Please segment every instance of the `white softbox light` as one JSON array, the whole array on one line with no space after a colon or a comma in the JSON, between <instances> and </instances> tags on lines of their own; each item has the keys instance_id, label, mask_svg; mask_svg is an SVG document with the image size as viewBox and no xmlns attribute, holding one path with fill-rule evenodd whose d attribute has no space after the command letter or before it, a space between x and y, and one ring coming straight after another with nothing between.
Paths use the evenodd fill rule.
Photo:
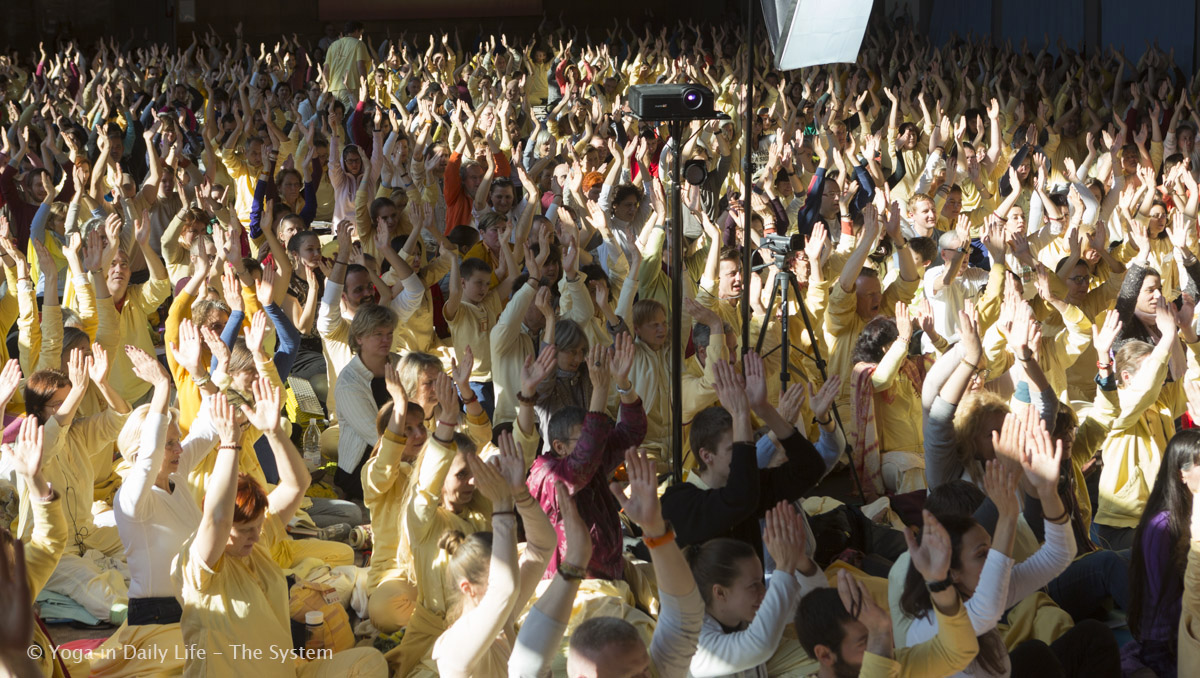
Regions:
<instances>
[{"instance_id":1,"label":"white softbox light","mask_svg":"<svg viewBox=\"0 0 1200 678\"><path fill-rule=\"evenodd\" d=\"M777 68L785 70L832 63L852 63L856 61L872 6L873 0L762 0L765 22L774 54L774 63Z\"/></svg>"}]
</instances>

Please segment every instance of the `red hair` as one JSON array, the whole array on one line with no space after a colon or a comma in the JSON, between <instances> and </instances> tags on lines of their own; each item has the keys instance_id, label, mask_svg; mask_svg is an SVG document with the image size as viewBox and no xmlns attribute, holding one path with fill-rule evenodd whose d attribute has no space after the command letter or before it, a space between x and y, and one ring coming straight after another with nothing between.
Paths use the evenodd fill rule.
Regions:
<instances>
[{"instance_id":1,"label":"red hair","mask_svg":"<svg viewBox=\"0 0 1200 678\"><path fill-rule=\"evenodd\" d=\"M238 479L234 513L234 523L247 523L256 520L264 514L268 507L268 498L266 493L259 483L251 476L245 473L239 473Z\"/></svg>"}]
</instances>

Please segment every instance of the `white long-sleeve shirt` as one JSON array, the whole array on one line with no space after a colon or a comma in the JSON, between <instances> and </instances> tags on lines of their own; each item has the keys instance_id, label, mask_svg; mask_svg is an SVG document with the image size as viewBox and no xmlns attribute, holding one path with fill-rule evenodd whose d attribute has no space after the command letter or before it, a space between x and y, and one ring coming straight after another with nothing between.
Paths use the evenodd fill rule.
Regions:
<instances>
[{"instance_id":1,"label":"white long-sleeve shirt","mask_svg":"<svg viewBox=\"0 0 1200 678\"><path fill-rule=\"evenodd\" d=\"M796 571L792 577L777 571L771 578L767 591L754 619L745 630L726 633L719 622L709 614L705 615L696 651L691 660L688 674L689 678L763 678L767 676L766 663L777 650L785 627L794 617L797 605L806 592L829 585L823 572L818 568L814 575L806 576Z\"/></svg>"},{"instance_id":2,"label":"white long-sleeve shirt","mask_svg":"<svg viewBox=\"0 0 1200 678\"><path fill-rule=\"evenodd\" d=\"M170 574L172 562L201 521L202 512L188 489L186 479L192 468L212 450L219 437L209 417L209 402L206 398L182 445L179 469L169 476L175 488L169 492L154 484L164 458L167 427L166 417L157 413L147 413L142 430L137 457L114 498L114 515L131 575L129 598L169 597L177 596Z\"/></svg>"},{"instance_id":3,"label":"white long-sleeve shirt","mask_svg":"<svg viewBox=\"0 0 1200 678\"><path fill-rule=\"evenodd\" d=\"M1076 544L1069 523L1057 524L1046 521L1045 526L1045 542L1037 552L1025 561L1014 566L1014 560L994 549L990 550L981 573L978 586L970 599L965 604L967 612L977 636L992 631L1008 609L1047 584L1065 570L1076 554ZM914 646L932 639L937 635L937 621L931 613L922 619L914 619L910 624L904 646ZM974 660L967 670L954 675L966 677L997 676L1005 678L1011 674L1006 654L1005 658L1006 670L1000 674L987 674Z\"/></svg>"}]
</instances>

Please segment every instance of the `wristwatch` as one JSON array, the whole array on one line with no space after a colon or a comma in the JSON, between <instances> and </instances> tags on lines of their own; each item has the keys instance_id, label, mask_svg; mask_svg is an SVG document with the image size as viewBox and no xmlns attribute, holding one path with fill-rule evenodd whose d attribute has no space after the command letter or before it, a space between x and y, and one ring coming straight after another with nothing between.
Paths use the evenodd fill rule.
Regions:
<instances>
[{"instance_id":1,"label":"wristwatch","mask_svg":"<svg viewBox=\"0 0 1200 678\"><path fill-rule=\"evenodd\" d=\"M932 593L937 593L946 590L952 586L953 586L953 581L949 574L946 578L940 581L932 582L925 581L928 591Z\"/></svg>"}]
</instances>

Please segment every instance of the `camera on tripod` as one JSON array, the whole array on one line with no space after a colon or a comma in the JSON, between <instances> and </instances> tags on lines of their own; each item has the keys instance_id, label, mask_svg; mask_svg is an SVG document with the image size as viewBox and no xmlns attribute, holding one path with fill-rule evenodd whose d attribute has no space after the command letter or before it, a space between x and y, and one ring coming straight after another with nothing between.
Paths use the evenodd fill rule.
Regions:
<instances>
[{"instance_id":1,"label":"camera on tripod","mask_svg":"<svg viewBox=\"0 0 1200 678\"><path fill-rule=\"evenodd\" d=\"M804 250L805 240L803 235L798 233L790 236L774 234L764 234L760 241L760 246L768 249L777 256L785 257L795 252Z\"/></svg>"}]
</instances>

